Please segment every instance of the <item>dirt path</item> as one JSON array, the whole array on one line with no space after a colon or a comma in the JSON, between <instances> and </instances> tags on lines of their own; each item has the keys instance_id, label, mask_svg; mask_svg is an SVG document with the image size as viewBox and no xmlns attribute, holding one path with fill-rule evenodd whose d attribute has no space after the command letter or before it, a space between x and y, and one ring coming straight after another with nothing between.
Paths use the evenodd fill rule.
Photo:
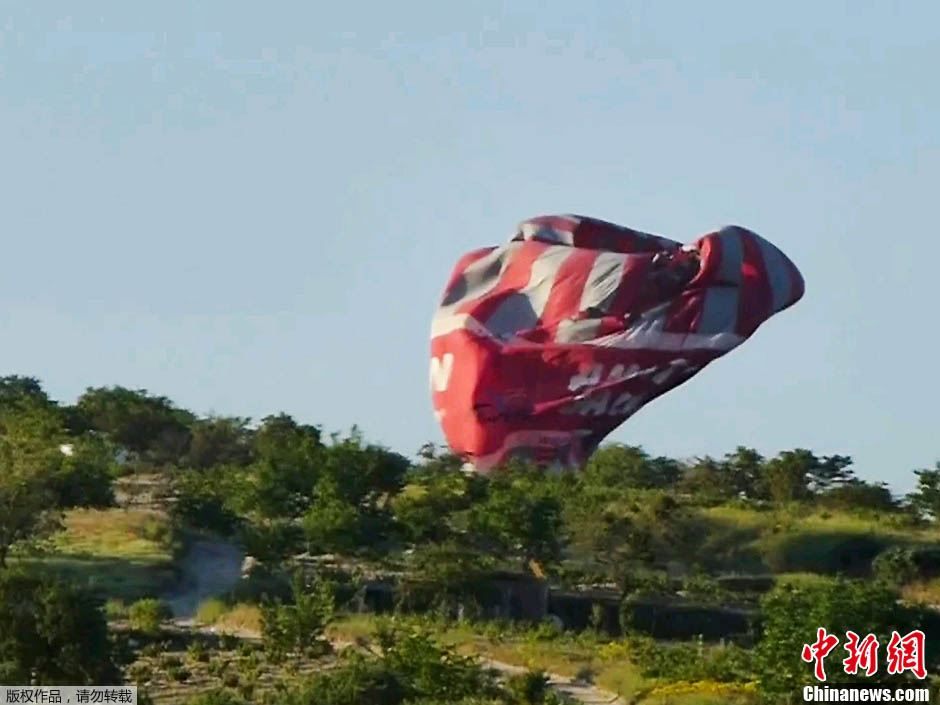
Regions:
<instances>
[{"instance_id":1,"label":"dirt path","mask_svg":"<svg viewBox=\"0 0 940 705\"><path fill-rule=\"evenodd\" d=\"M244 554L236 545L222 540L206 538L198 538L193 540L181 560L182 577L180 583L174 590L163 597L172 609L175 621L180 624L191 622L200 603L209 598L223 595L239 581Z\"/></svg>"}]
</instances>

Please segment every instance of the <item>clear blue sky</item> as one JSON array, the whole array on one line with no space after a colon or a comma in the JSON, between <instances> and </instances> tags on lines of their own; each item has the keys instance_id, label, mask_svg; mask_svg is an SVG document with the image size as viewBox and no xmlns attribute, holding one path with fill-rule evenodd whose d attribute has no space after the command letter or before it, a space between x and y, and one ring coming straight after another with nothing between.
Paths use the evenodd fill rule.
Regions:
<instances>
[{"instance_id":1,"label":"clear blue sky","mask_svg":"<svg viewBox=\"0 0 940 705\"><path fill-rule=\"evenodd\" d=\"M410 455L425 440L441 440L427 393L429 320L453 262L468 249L503 242L518 220L541 213L579 212L686 241L725 223L743 224L777 243L803 270L808 288L804 301L768 322L750 341L635 416L611 437L677 457L724 453L743 443L769 454L792 447L852 455L860 475L909 490L915 469L940 459L936 217L940 176L939 5L931 2L721 2L233 3L28 2L0 5L0 214L4 249L0 267L0 372L37 375L55 398L71 402L89 385L119 384L163 394L196 411L259 417L281 410L334 431L358 423L369 437Z\"/></svg>"}]
</instances>

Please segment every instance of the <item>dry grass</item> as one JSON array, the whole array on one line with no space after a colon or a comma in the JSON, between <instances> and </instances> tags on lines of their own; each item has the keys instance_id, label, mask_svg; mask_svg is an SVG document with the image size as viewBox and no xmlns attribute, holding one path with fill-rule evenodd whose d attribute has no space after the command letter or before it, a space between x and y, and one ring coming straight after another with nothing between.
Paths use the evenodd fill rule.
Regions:
<instances>
[{"instance_id":1,"label":"dry grass","mask_svg":"<svg viewBox=\"0 0 940 705\"><path fill-rule=\"evenodd\" d=\"M904 600L915 603L920 603L932 605L936 605L940 604L940 577L927 580L917 581L905 586L901 590L901 595Z\"/></svg>"},{"instance_id":2,"label":"dry grass","mask_svg":"<svg viewBox=\"0 0 940 705\"><path fill-rule=\"evenodd\" d=\"M245 603L237 603L231 606L227 605L221 600L212 598L199 605L196 616L196 621L203 625L215 627L218 632L240 635L259 635L261 630L261 612L259 606Z\"/></svg>"}]
</instances>

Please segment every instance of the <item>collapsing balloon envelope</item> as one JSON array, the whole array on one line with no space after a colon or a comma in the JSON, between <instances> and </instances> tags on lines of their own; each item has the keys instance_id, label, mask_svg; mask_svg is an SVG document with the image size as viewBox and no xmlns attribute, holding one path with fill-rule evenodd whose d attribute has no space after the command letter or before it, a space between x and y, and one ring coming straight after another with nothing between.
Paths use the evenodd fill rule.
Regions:
<instances>
[{"instance_id":1,"label":"collapsing balloon envelope","mask_svg":"<svg viewBox=\"0 0 940 705\"><path fill-rule=\"evenodd\" d=\"M507 245L478 249L463 256L454 269L431 325L431 386L434 409L450 447L480 471L487 472L515 456L563 468L579 468L604 438L648 402L686 381L708 364L744 342L767 319L797 302L804 295L804 280L794 264L774 245L744 228L729 226L687 245L584 216L542 216L523 222Z\"/></svg>"}]
</instances>

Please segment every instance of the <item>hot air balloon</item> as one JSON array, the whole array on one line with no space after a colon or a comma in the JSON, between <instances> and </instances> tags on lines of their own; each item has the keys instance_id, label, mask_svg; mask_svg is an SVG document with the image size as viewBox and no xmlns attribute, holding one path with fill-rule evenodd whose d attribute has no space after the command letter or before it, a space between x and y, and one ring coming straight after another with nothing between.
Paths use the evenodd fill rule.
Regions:
<instances>
[{"instance_id":1,"label":"hot air balloon","mask_svg":"<svg viewBox=\"0 0 940 705\"><path fill-rule=\"evenodd\" d=\"M434 409L450 447L476 470L485 473L516 457L559 469L580 468L607 435L655 398L675 388L748 339L765 320L796 303L804 294L804 280L795 265L773 244L741 226L724 227L688 245L586 216L539 216L521 223L507 245L469 251L456 263L432 322L430 382Z\"/></svg>"}]
</instances>

